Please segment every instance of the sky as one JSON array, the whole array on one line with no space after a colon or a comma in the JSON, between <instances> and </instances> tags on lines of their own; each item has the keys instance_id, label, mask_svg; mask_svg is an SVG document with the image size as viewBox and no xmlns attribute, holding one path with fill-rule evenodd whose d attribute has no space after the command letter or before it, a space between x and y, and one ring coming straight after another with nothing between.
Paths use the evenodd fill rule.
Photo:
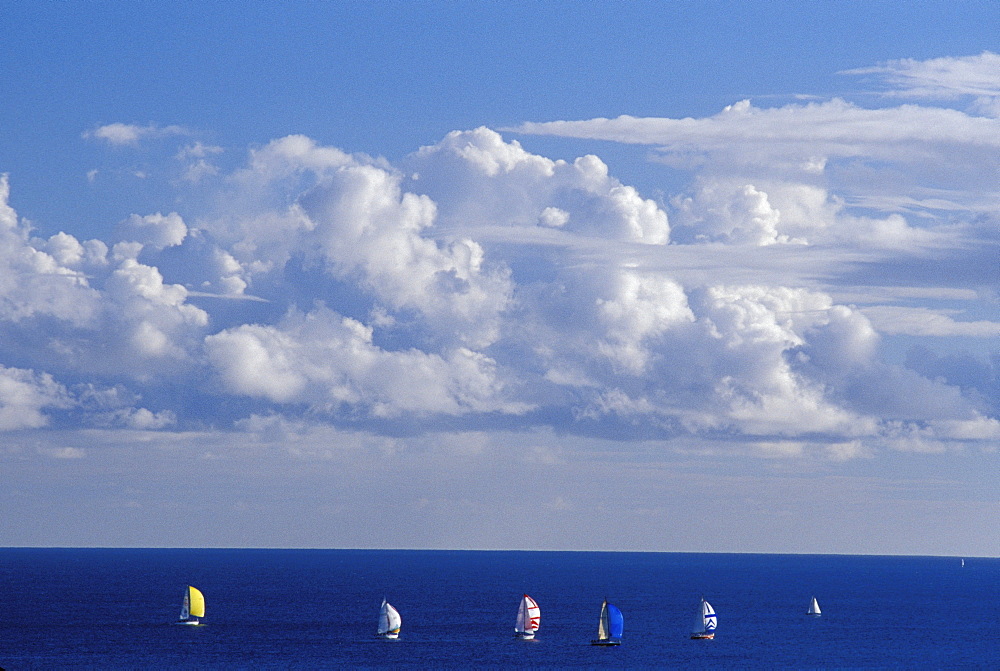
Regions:
<instances>
[{"instance_id":1,"label":"sky","mask_svg":"<svg viewBox=\"0 0 1000 671\"><path fill-rule=\"evenodd\" d=\"M25 3L0 0L0 38L0 546L431 548L998 555L1000 498L1000 7L988 2L629 2Z\"/></svg>"}]
</instances>

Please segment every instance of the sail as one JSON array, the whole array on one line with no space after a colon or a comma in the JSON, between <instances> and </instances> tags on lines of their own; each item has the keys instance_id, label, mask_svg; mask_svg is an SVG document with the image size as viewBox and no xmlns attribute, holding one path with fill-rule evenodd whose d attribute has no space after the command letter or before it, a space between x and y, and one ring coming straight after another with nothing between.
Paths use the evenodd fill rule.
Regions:
<instances>
[{"instance_id":1,"label":"sail","mask_svg":"<svg viewBox=\"0 0 1000 671\"><path fill-rule=\"evenodd\" d=\"M706 600L702 599L703 612L704 616L704 628L706 632L711 632L715 630L717 625L717 620L715 612L711 605Z\"/></svg>"},{"instance_id":2,"label":"sail","mask_svg":"<svg viewBox=\"0 0 1000 671\"><path fill-rule=\"evenodd\" d=\"M189 611L191 616L200 618L205 616L205 600L203 594L196 588L192 586L188 586L188 592L185 596L185 603L189 605Z\"/></svg>"},{"instance_id":3,"label":"sail","mask_svg":"<svg viewBox=\"0 0 1000 671\"><path fill-rule=\"evenodd\" d=\"M602 608L599 621L598 640L605 640L609 638L608 631L609 633L609 621L608 604L606 600L602 604Z\"/></svg>"},{"instance_id":4,"label":"sail","mask_svg":"<svg viewBox=\"0 0 1000 671\"><path fill-rule=\"evenodd\" d=\"M179 620L185 620L189 619L190 615L189 605L189 596L190 586L185 590L182 602L182 606L179 617Z\"/></svg>"},{"instance_id":5,"label":"sail","mask_svg":"<svg viewBox=\"0 0 1000 671\"><path fill-rule=\"evenodd\" d=\"M693 634L699 634L714 631L717 625L717 619L713 608L708 602L702 599L699 609L696 615L694 625L692 631Z\"/></svg>"},{"instance_id":6,"label":"sail","mask_svg":"<svg viewBox=\"0 0 1000 671\"><path fill-rule=\"evenodd\" d=\"M820 615L821 613L820 607L819 607L817 599L813 596L808 610L808 614L813 615Z\"/></svg>"},{"instance_id":7,"label":"sail","mask_svg":"<svg viewBox=\"0 0 1000 671\"><path fill-rule=\"evenodd\" d=\"M609 628L609 638L614 639L621 639L623 632L623 616L620 610L612 604L607 605Z\"/></svg>"},{"instance_id":8,"label":"sail","mask_svg":"<svg viewBox=\"0 0 1000 671\"><path fill-rule=\"evenodd\" d=\"M524 594L519 606L515 628L515 632L519 634L532 633L538 629L540 624L540 609L534 599L528 595Z\"/></svg>"},{"instance_id":9,"label":"sail","mask_svg":"<svg viewBox=\"0 0 1000 671\"><path fill-rule=\"evenodd\" d=\"M399 632L401 625L401 617L396 609L384 599L383 600L379 615L378 634L395 633Z\"/></svg>"}]
</instances>

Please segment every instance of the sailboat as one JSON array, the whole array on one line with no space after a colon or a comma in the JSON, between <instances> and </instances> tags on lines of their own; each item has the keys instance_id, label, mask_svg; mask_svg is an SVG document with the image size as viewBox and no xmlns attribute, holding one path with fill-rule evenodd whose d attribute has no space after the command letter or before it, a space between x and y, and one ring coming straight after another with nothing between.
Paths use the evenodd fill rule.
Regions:
<instances>
[{"instance_id":1,"label":"sailboat","mask_svg":"<svg viewBox=\"0 0 1000 671\"><path fill-rule=\"evenodd\" d=\"M205 617L205 600L203 594L196 588L192 586L187 586L183 595L182 606L179 618L177 624L194 625L200 625L200 618Z\"/></svg>"},{"instance_id":2,"label":"sailboat","mask_svg":"<svg viewBox=\"0 0 1000 671\"><path fill-rule=\"evenodd\" d=\"M388 639L397 639L399 635L401 624L401 618L397 610L390 604L384 598L380 608L378 628L376 636Z\"/></svg>"},{"instance_id":3,"label":"sailboat","mask_svg":"<svg viewBox=\"0 0 1000 671\"><path fill-rule=\"evenodd\" d=\"M519 606L515 628L515 636L522 639L527 640L533 639L540 624L540 610L536 601L528 595L524 594Z\"/></svg>"},{"instance_id":4,"label":"sailboat","mask_svg":"<svg viewBox=\"0 0 1000 671\"><path fill-rule=\"evenodd\" d=\"M817 599L814 597L812 597L807 613L808 615L818 617L821 615L821 610L818 603Z\"/></svg>"},{"instance_id":5,"label":"sailboat","mask_svg":"<svg viewBox=\"0 0 1000 671\"><path fill-rule=\"evenodd\" d=\"M606 598L603 603L599 623L598 638L591 640L591 645L608 646L616 646L621 644L621 638L623 631L623 617L621 612L615 605L608 603Z\"/></svg>"},{"instance_id":6,"label":"sailboat","mask_svg":"<svg viewBox=\"0 0 1000 671\"><path fill-rule=\"evenodd\" d=\"M703 598L702 598L695 620L694 626L692 630L691 639L713 639L717 623L717 618L714 610L710 604Z\"/></svg>"}]
</instances>

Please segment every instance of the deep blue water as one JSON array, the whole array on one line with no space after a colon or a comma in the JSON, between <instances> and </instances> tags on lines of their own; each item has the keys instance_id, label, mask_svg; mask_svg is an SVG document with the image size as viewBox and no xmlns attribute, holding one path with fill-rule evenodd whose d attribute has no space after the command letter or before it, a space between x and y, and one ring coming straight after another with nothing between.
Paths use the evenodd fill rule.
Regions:
<instances>
[{"instance_id":1,"label":"deep blue water","mask_svg":"<svg viewBox=\"0 0 1000 671\"><path fill-rule=\"evenodd\" d=\"M1000 668L1000 615L994 607L1000 590L1000 560L970 558L963 569L956 558L845 556L551 552L103 549L0 549L0 666L7 668L183 668L531 667L904 668ZM591 647L603 597L621 607L626 622L622 646L615 648ZM514 617L523 592L537 599L542 615L537 641L512 639ZM205 627L174 626L186 584L202 589L208 606ZM701 594L714 605L720 621L715 641L690 641L688 635ZM402 637L396 642L374 639L377 612L384 594L403 617ZM812 594L818 597L824 616L812 619L804 614Z\"/></svg>"}]
</instances>

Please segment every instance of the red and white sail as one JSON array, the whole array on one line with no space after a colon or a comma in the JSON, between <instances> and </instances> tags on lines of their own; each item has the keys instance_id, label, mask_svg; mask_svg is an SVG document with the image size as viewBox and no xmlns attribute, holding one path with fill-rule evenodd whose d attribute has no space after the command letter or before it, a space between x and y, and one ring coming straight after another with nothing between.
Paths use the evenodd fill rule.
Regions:
<instances>
[{"instance_id":1,"label":"red and white sail","mask_svg":"<svg viewBox=\"0 0 1000 671\"><path fill-rule=\"evenodd\" d=\"M538 629L540 624L540 610L536 601L528 595L524 594L519 606L515 628L515 633L524 638L531 638Z\"/></svg>"}]
</instances>

